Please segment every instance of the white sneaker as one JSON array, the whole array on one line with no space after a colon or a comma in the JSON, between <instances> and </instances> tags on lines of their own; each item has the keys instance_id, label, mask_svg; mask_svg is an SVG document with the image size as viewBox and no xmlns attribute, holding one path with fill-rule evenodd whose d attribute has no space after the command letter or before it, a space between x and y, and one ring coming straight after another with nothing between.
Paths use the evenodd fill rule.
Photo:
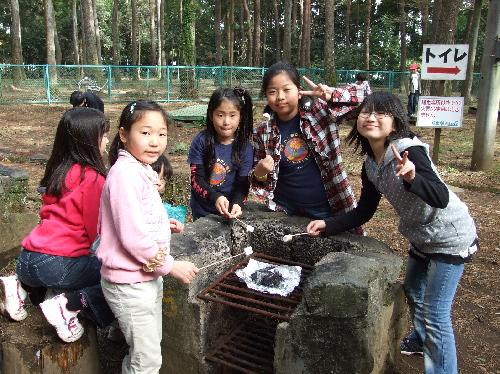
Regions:
<instances>
[{"instance_id":1,"label":"white sneaker","mask_svg":"<svg viewBox=\"0 0 500 374\"><path fill-rule=\"evenodd\" d=\"M80 311L69 311L66 307L68 301L64 294L60 294L41 303L40 307L45 317L50 324L56 328L56 331L59 338L65 342L73 342L79 339L84 334L84 329L78 320L77 316Z\"/></svg>"},{"instance_id":2,"label":"white sneaker","mask_svg":"<svg viewBox=\"0 0 500 374\"><path fill-rule=\"evenodd\" d=\"M27 317L27 313L24 307L24 301L27 296L27 292L22 287L15 274L14 276L0 277L0 311L5 315L15 321L22 321Z\"/></svg>"}]
</instances>

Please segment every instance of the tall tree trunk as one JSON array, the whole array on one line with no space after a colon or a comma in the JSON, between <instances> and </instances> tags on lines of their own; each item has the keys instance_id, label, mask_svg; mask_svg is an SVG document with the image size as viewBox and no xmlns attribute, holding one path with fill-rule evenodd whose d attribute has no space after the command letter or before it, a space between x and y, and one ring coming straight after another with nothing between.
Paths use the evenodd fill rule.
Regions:
<instances>
[{"instance_id":1,"label":"tall tree trunk","mask_svg":"<svg viewBox=\"0 0 500 374\"><path fill-rule=\"evenodd\" d=\"M161 37L161 44L160 42L161 48L161 63L162 67L167 65L166 46L165 27L166 27L165 22L165 5L166 1L164 0L158 0L161 1L160 6L160 28L159 26Z\"/></svg>"},{"instance_id":2,"label":"tall tree trunk","mask_svg":"<svg viewBox=\"0 0 500 374\"><path fill-rule=\"evenodd\" d=\"M79 44L81 51L80 60L82 65L88 64L87 57L87 52L86 43L83 41L87 40L86 35L86 31L84 26L85 22L84 19L85 19L84 15L82 2L80 1L78 5L78 9L80 16L80 25L81 23L80 32L80 44ZM80 74L83 75L83 69L82 67Z\"/></svg>"},{"instance_id":3,"label":"tall tree trunk","mask_svg":"<svg viewBox=\"0 0 500 374\"><path fill-rule=\"evenodd\" d=\"M160 68L162 65L162 55L163 51L162 46L163 35L161 33L161 14L162 0L155 0L155 8L156 12L155 16L156 20L156 27L155 31L157 39L157 59L156 64L158 67L157 72L157 76L160 80L162 76L162 69Z\"/></svg>"},{"instance_id":4,"label":"tall tree trunk","mask_svg":"<svg viewBox=\"0 0 500 374\"><path fill-rule=\"evenodd\" d=\"M422 44L426 44L428 40L429 24L429 0L420 0L419 3L421 15L422 23L421 21L422 37Z\"/></svg>"},{"instance_id":5,"label":"tall tree trunk","mask_svg":"<svg viewBox=\"0 0 500 374\"><path fill-rule=\"evenodd\" d=\"M11 13L12 21L11 25L12 47L12 63L20 65L24 63L22 51L21 32L20 20L19 11L19 5L18 0L11 0ZM16 83L22 80L25 76L24 71L22 67L16 67L14 70L14 79Z\"/></svg>"},{"instance_id":6,"label":"tall tree trunk","mask_svg":"<svg viewBox=\"0 0 500 374\"><path fill-rule=\"evenodd\" d=\"M351 0L346 0L346 6L345 27L346 47L346 48L348 52L349 52L351 44L350 30L351 26Z\"/></svg>"},{"instance_id":7,"label":"tall tree trunk","mask_svg":"<svg viewBox=\"0 0 500 374\"><path fill-rule=\"evenodd\" d=\"M336 83L335 62L335 52L334 45L335 39L334 20L335 0L325 0L325 26L324 49L324 66L326 83L335 87Z\"/></svg>"},{"instance_id":8,"label":"tall tree trunk","mask_svg":"<svg viewBox=\"0 0 500 374\"><path fill-rule=\"evenodd\" d=\"M365 29L364 38L364 69L368 71L370 67L369 63L370 55L370 51L369 46L370 42L371 12L371 8L372 2L371 0L367 0L366 3Z\"/></svg>"},{"instance_id":9,"label":"tall tree trunk","mask_svg":"<svg viewBox=\"0 0 500 374\"><path fill-rule=\"evenodd\" d=\"M183 0L183 10L182 33L182 40L183 44L182 49L183 50L182 57L182 61L184 65L195 66L195 11L195 0Z\"/></svg>"},{"instance_id":10,"label":"tall tree trunk","mask_svg":"<svg viewBox=\"0 0 500 374\"><path fill-rule=\"evenodd\" d=\"M291 61L292 52L291 49L291 41L292 19L292 0L285 0L284 13L284 22L283 45L283 56L286 61Z\"/></svg>"},{"instance_id":11,"label":"tall tree trunk","mask_svg":"<svg viewBox=\"0 0 500 374\"><path fill-rule=\"evenodd\" d=\"M137 36L138 32L137 21L137 0L131 0L130 5L131 3L131 16L132 24L131 33L132 65L137 66L138 64L138 43Z\"/></svg>"},{"instance_id":12,"label":"tall tree trunk","mask_svg":"<svg viewBox=\"0 0 500 374\"><path fill-rule=\"evenodd\" d=\"M454 38L459 8L462 3L462 0L435 0L432 21L432 38L431 42L434 44L454 44ZM451 88L450 81L440 80L442 81L432 81L430 92L432 96L451 96ZM440 139L441 129L436 127L433 146L432 159L438 165L439 157Z\"/></svg>"},{"instance_id":13,"label":"tall tree trunk","mask_svg":"<svg viewBox=\"0 0 500 374\"><path fill-rule=\"evenodd\" d=\"M472 4L471 7L466 10L467 14L466 26L464 32L462 40L461 39L462 44L467 44L467 43L469 39L472 27L473 15L474 11L474 7Z\"/></svg>"},{"instance_id":14,"label":"tall tree trunk","mask_svg":"<svg viewBox=\"0 0 500 374\"><path fill-rule=\"evenodd\" d=\"M400 51L401 49L400 58L400 71L406 70L407 49L406 34L406 19L405 4L405 0L399 0L400 20L399 19L400 39Z\"/></svg>"},{"instance_id":15,"label":"tall tree trunk","mask_svg":"<svg viewBox=\"0 0 500 374\"><path fill-rule=\"evenodd\" d=\"M472 85L474 68L474 64L477 46L478 34L480 22L482 4L482 0L475 0L474 5L471 30L472 30L468 40L469 44L468 66L467 68L466 79L463 86L461 95L464 97L465 104L467 105L470 103L471 89Z\"/></svg>"},{"instance_id":16,"label":"tall tree trunk","mask_svg":"<svg viewBox=\"0 0 500 374\"><path fill-rule=\"evenodd\" d=\"M235 5L234 0L229 0L228 19L228 31L227 29L228 37L228 48L227 46L228 54L228 65L233 67L234 63L234 48L235 40L234 13L234 9Z\"/></svg>"},{"instance_id":17,"label":"tall tree trunk","mask_svg":"<svg viewBox=\"0 0 500 374\"><path fill-rule=\"evenodd\" d=\"M96 0L92 0L92 15L95 32L96 48L97 52L98 64L102 64L101 44L100 31L98 20L98 16L97 9Z\"/></svg>"},{"instance_id":18,"label":"tall tree trunk","mask_svg":"<svg viewBox=\"0 0 500 374\"><path fill-rule=\"evenodd\" d=\"M55 50L56 62L58 65L62 64L62 53L60 45L60 43L57 30L57 23L55 19L55 11L54 14L54 26L53 24L54 32Z\"/></svg>"},{"instance_id":19,"label":"tall tree trunk","mask_svg":"<svg viewBox=\"0 0 500 374\"><path fill-rule=\"evenodd\" d=\"M156 27L156 0L149 0L149 19L150 53L150 65L153 66L157 64L156 43L156 32L157 34Z\"/></svg>"},{"instance_id":20,"label":"tall tree trunk","mask_svg":"<svg viewBox=\"0 0 500 374\"><path fill-rule=\"evenodd\" d=\"M54 10L52 0L45 0L45 12L46 34L46 46L47 64L52 65L56 65L55 48L54 23ZM49 75L52 86L53 85L57 84L57 71L55 67L49 67Z\"/></svg>"},{"instance_id":21,"label":"tall tree trunk","mask_svg":"<svg viewBox=\"0 0 500 374\"><path fill-rule=\"evenodd\" d=\"M277 0L273 0L272 4L273 4L274 25L275 29L275 50L276 48L275 56L276 60L281 60L281 53L280 32L280 14L278 6Z\"/></svg>"},{"instance_id":22,"label":"tall tree trunk","mask_svg":"<svg viewBox=\"0 0 500 374\"><path fill-rule=\"evenodd\" d=\"M222 53L221 30L221 0L214 0L214 19L215 23L214 27L215 35L215 47L216 65L221 66L222 64ZM229 49L229 33L228 31L228 51ZM226 25L231 27L231 24Z\"/></svg>"},{"instance_id":23,"label":"tall tree trunk","mask_svg":"<svg viewBox=\"0 0 500 374\"><path fill-rule=\"evenodd\" d=\"M253 55L253 66L260 66L261 62L261 5L260 0L254 0L254 30L253 37L254 35L253 50L254 54Z\"/></svg>"},{"instance_id":24,"label":"tall tree trunk","mask_svg":"<svg viewBox=\"0 0 500 374\"><path fill-rule=\"evenodd\" d=\"M95 65L99 63L97 48L96 40L95 25L93 15L93 11L92 0L81 0L82 5L83 24L85 39L81 42L85 44L87 56L86 57L86 63L91 65Z\"/></svg>"},{"instance_id":25,"label":"tall tree trunk","mask_svg":"<svg viewBox=\"0 0 500 374\"><path fill-rule=\"evenodd\" d=\"M360 1L356 1L355 4L355 24L354 31L355 29L354 43L357 45L359 43L361 31L360 28Z\"/></svg>"},{"instance_id":26,"label":"tall tree trunk","mask_svg":"<svg viewBox=\"0 0 500 374\"><path fill-rule=\"evenodd\" d=\"M251 18L247 0L242 0L243 2L243 7L244 11L246 28L247 32L247 39L246 43L247 49L247 66L252 66L253 52L253 38Z\"/></svg>"},{"instance_id":27,"label":"tall tree trunk","mask_svg":"<svg viewBox=\"0 0 500 374\"><path fill-rule=\"evenodd\" d=\"M303 0L303 16L301 37L301 41L300 60L299 65L302 67L310 67L310 40L311 18L311 0Z\"/></svg>"},{"instance_id":28,"label":"tall tree trunk","mask_svg":"<svg viewBox=\"0 0 500 374\"><path fill-rule=\"evenodd\" d=\"M78 28L77 7L77 0L72 0L72 29L73 51L73 62L75 65L79 65L80 61L79 47Z\"/></svg>"},{"instance_id":29,"label":"tall tree trunk","mask_svg":"<svg viewBox=\"0 0 500 374\"><path fill-rule=\"evenodd\" d=\"M120 51L119 28L119 4L120 0L113 0L112 17L112 54L113 64L116 66L120 65Z\"/></svg>"}]
</instances>

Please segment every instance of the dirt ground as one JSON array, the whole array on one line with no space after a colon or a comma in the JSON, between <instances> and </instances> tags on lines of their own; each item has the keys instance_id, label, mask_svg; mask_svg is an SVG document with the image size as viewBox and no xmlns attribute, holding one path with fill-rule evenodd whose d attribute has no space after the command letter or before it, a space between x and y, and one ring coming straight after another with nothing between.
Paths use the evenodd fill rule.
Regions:
<instances>
[{"instance_id":1,"label":"dirt ground","mask_svg":"<svg viewBox=\"0 0 500 374\"><path fill-rule=\"evenodd\" d=\"M444 180L456 190L458 195L468 206L477 224L481 245L481 249L472 263L466 265L464 275L459 285L453 309L453 321L457 343L460 373L500 373L500 300L499 296L500 284L499 264L500 260L500 232L498 228L500 221L500 126L497 125L495 160L493 170L486 172L469 171L472 148L475 120L473 116L466 115L464 126L459 129L442 130L439 170ZM57 123L67 106L19 105L15 106L0 106L0 163L26 171L29 176L30 193L27 202L27 207L37 213L41 200L35 191L45 166L37 159L50 154ZM397 218L393 210L384 199L374 218L366 225L369 235L386 243L400 256L407 257L407 242L397 231ZM185 154L170 154L176 177L174 191L178 203L186 203L188 194L188 170ZM182 149L184 144L189 144L193 135L199 131L197 127L174 124L169 128L169 150ZM361 158L353 153L352 149L343 143L343 153L344 163L355 191L359 196L360 182ZM422 373L423 358L400 356L397 363L397 373ZM117 121L123 105L108 105L105 110L111 122L111 138L116 131ZM118 372L120 358L115 355L122 356L123 352L113 352L107 350L115 364L107 365L108 373ZM424 141L432 145L434 137L433 129L414 129ZM340 133L344 139L349 128L346 124ZM164 105L169 110L186 104Z\"/></svg>"}]
</instances>

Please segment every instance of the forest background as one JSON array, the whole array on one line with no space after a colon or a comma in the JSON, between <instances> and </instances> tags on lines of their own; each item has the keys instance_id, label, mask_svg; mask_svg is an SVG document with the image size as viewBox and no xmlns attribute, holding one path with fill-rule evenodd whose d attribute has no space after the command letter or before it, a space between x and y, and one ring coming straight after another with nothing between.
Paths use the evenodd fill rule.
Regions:
<instances>
[{"instance_id":1,"label":"forest background","mask_svg":"<svg viewBox=\"0 0 500 374\"><path fill-rule=\"evenodd\" d=\"M286 59L301 67L324 67L327 81L335 81L335 69L390 70L406 71L409 64L420 60L423 43L475 43L470 47L477 51L471 67L478 72L485 34L488 1L432 0L276 0L269 1L249 0L6 0L0 3L0 63L27 64L43 64L166 65L174 61L179 65L267 66L280 59Z\"/></svg>"}]
</instances>

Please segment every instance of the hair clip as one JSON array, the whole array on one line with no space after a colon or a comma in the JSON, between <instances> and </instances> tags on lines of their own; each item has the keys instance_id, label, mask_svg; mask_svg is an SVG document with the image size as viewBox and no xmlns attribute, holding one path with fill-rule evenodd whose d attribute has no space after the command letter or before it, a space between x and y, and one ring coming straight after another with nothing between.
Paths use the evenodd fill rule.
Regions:
<instances>
[{"instance_id":1,"label":"hair clip","mask_svg":"<svg viewBox=\"0 0 500 374\"><path fill-rule=\"evenodd\" d=\"M245 99L244 95L246 94L246 90L242 87L235 87L233 90L233 91L236 95L240 97L240 98L244 105L245 103Z\"/></svg>"},{"instance_id":2,"label":"hair clip","mask_svg":"<svg viewBox=\"0 0 500 374\"><path fill-rule=\"evenodd\" d=\"M135 102L131 105L130 109L129 109L131 114L133 114L135 109L135 107L137 103Z\"/></svg>"}]
</instances>

